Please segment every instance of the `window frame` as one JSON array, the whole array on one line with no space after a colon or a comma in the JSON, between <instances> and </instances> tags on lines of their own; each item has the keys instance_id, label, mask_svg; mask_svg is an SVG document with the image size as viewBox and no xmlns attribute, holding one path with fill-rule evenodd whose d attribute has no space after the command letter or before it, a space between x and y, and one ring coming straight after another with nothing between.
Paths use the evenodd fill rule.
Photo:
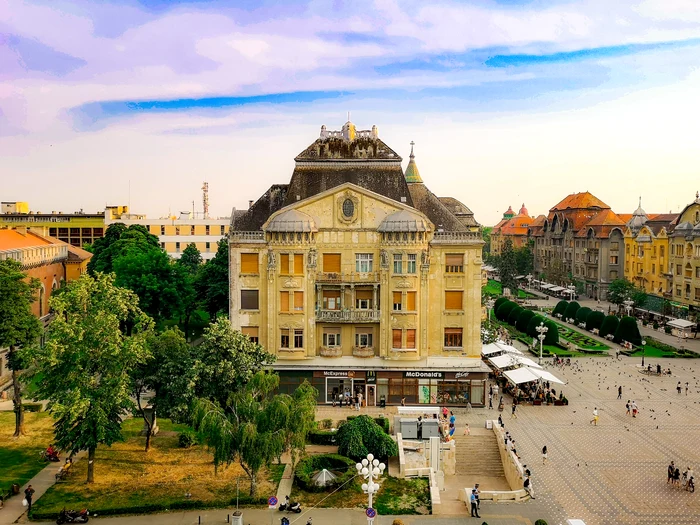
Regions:
<instances>
[{"instance_id":1,"label":"window frame","mask_svg":"<svg viewBox=\"0 0 700 525\"><path fill-rule=\"evenodd\" d=\"M406 273L409 274L413 274L417 273L417 254L413 253L411 254L407 254L407 269Z\"/></svg>"},{"instance_id":2,"label":"window frame","mask_svg":"<svg viewBox=\"0 0 700 525\"><path fill-rule=\"evenodd\" d=\"M393 256L393 273L396 275L402 275L403 273L403 254L399 253L394 253Z\"/></svg>"},{"instance_id":3,"label":"window frame","mask_svg":"<svg viewBox=\"0 0 700 525\"><path fill-rule=\"evenodd\" d=\"M373 272L373 253L356 253L356 273L369 273Z\"/></svg>"},{"instance_id":4,"label":"window frame","mask_svg":"<svg viewBox=\"0 0 700 525\"><path fill-rule=\"evenodd\" d=\"M240 310L259 311L260 307L259 294L259 289L240 289ZM248 292L254 293L256 307L244 307L245 300L243 295ZM252 300L252 296L248 299Z\"/></svg>"}]
</instances>

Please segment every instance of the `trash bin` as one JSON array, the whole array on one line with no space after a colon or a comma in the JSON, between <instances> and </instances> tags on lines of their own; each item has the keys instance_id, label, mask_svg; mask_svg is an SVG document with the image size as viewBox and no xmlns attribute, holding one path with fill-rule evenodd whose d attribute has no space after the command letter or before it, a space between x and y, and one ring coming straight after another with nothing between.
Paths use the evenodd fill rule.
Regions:
<instances>
[{"instance_id":1,"label":"trash bin","mask_svg":"<svg viewBox=\"0 0 700 525\"><path fill-rule=\"evenodd\" d=\"M400 421L400 426L402 437L405 439L418 439L418 420L414 418L402 418Z\"/></svg>"},{"instance_id":2,"label":"trash bin","mask_svg":"<svg viewBox=\"0 0 700 525\"><path fill-rule=\"evenodd\" d=\"M240 511L236 511L232 514L231 523L233 525L243 525L242 512Z\"/></svg>"},{"instance_id":3,"label":"trash bin","mask_svg":"<svg viewBox=\"0 0 700 525\"><path fill-rule=\"evenodd\" d=\"M380 408L386 408L386 399L384 395L380 396Z\"/></svg>"},{"instance_id":4,"label":"trash bin","mask_svg":"<svg viewBox=\"0 0 700 525\"><path fill-rule=\"evenodd\" d=\"M20 486L17 484L13 484L12 487L12 494L15 495L19 494L20 492Z\"/></svg>"}]
</instances>

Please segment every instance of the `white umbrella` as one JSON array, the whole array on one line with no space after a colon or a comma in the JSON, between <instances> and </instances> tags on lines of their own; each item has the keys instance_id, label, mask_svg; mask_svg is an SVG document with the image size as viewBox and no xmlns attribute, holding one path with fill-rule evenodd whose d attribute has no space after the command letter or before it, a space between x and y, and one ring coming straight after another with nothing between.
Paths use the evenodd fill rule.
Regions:
<instances>
[{"instance_id":1,"label":"white umbrella","mask_svg":"<svg viewBox=\"0 0 700 525\"><path fill-rule=\"evenodd\" d=\"M320 486L324 486L334 481L337 477L336 475L326 469L323 469L313 476L312 479L316 485Z\"/></svg>"}]
</instances>

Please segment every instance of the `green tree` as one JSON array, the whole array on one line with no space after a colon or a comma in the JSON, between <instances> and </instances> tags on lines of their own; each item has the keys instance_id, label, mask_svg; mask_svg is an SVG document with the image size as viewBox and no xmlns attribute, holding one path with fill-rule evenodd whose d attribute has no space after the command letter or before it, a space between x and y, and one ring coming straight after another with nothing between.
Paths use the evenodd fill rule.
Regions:
<instances>
[{"instance_id":1,"label":"green tree","mask_svg":"<svg viewBox=\"0 0 700 525\"><path fill-rule=\"evenodd\" d=\"M615 332L614 341L619 344L626 341L636 346L641 346L641 336L636 318L630 316L626 316L621 319Z\"/></svg>"},{"instance_id":2,"label":"green tree","mask_svg":"<svg viewBox=\"0 0 700 525\"><path fill-rule=\"evenodd\" d=\"M558 344L559 340L559 336L558 325L550 319L546 319L544 323L548 330L545 337L544 344L549 345L554 345Z\"/></svg>"},{"instance_id":3,"label":"green tree","mask_svg":"<svg viewBox=\"0 0 700 525\"><path fill-rule=\"evenodd\" d=\"M588 316L586 320L586 329L590 331L595 329L600 330L602 324L605 319L605 314L600 311L592 311Z\"/></svg>"},{"instance_id":4,"label":"green tree","mask_svg":"<svg viewBox=\"0 0 700 525\"><path fill-rule=\"evenodd\" d=\"M572 319L576 319L576 315L580 307L579 303L575 301L571 301L568 305L565 311L564 316L564 320Z\"/></svg>"},{"instance_id":5,"label":"green tree","mask_svg":"<svg viewBox=\"0 0 700 525\"><path fill-rule=\"evenodd\" d=\"M237 460L251 480L250 497L256 496L258 474L261 468L280 456L290 442L288 434L298 432L299 436L291 442L299 443L313 423L313 412L307 409L316 400L317 392L306 382L298 396L291 397L285 394L272 395L279 383L279 377L275 374L259 371L242 387L230 393L225 404L221 405L206 399L196 401L193 416L194 427L202 433L208 446L213 450L215 468L223 464L227 465Z\"/></svg>"},{"instance_id":6,"label":"green tree","mask_svg":"<svg viewBox=\"0 0 700 525\"><path fill-rule=\"evenodd\" d=\"M260 345L253 342L239 331L234 330L226 317L220 316L217 320L204 330L202 343L198 347L198 383L196 387L196 393L197 397L217 402L222 407L226 406L228 396L245 385L256 373L268 367L274 362L275 356L269 353Z\"/></svg>"},{"instance_id":7,"label":"green tree","mask_svg":"<svg viewBox=\"0 0 700 525\"><path fill-rule=\"evenodd\" d=\"M600 337L605 337L610 334L615 334L617 330L619 323L619 319L614 315L609 315L604 318L599 333Z\"/></svg>"},{"instance_id":8,"label":"green tree","mask_svg":"<svg viewBox=\"0 0 700 525\"><path fill-rule=\"evenodd\" d=\"M506 301L499 306L495 311L496 317L499 321L507 322L509 316L512 309L519 305L512 301Z\"/></svg>"},{"instance_id":9,"label":"green tree","mask_svg":"<svg viewBox=\"0 0 700 525\"><path fill-rule=\"evenodd\" d=\"M116 223L109 226L104 237L96 240L93 244L93 256L88 264L88 271L92 274L97 272L108 273L114 271L114 264L117 259L126 255L137 253L144 253L156 249L162 251L158 237L149 233L146 227L141 225L132 225L128 227L121 223Z\"/></svg>"},{"instance_id":10,"label":"green tree","mask_svg":"<svg viewBox=\"0 0 700 525\"><path fill-rule=\"evenodd\" d=\"M567 276L563 261L560 256L554 256L549 266L546 271L546 275L547 281L553 284L561 285L567 281Z\"/></svg>"},{"instance_id":11,"label":"green tree","mask_svg":"<svg viewBox=\"0 0 700 525\"><path fill-rule=\"evenodd\" d=\"M201 254L195 243L190 243L182 253L180 258L176 260L178 264L188 269L188 272L193 275L196 275L203 261Z\"/></svg>"},{"instance_id":12,"label":"green tree","mask_svg":"<svg viewBox=\"0 0 700 525\"><path fill-rule=\"evenodd\" d=\"M189 334L189 328L192 317L200 305L200 301L197 291L197 284L200 274L203 270L201 254L193 242L187 246L182 255L176 262L176 278L179 300L179 314L184 332L187 338Z\"/></svg>"},{"instance_id":13,"label":"green tree","mask_svg":"<svg viewBox=\"0 0 700 525\"><path fill-rule=\"evenodd\" d=\"M146 360L148 356L146 341L152 330L153 321L138 308L138 299L133 292L116 286L112 275L98 274L94 277L86 275L68 284L64 292L51 299L51 305L56 315L48 329L45 344L22 349L25 360L31 366L27 379L37 378L34 398L49 400L48 409L55 419L54 428L58 447L73 454L84 449L88 451L87 483L93 483L95 452L99 444L109 445L122 439L121 423L124 416L132 411L130 370Z\"/></svg>"},{"instance_id":14,"label":"green tree","mask_svg":"<svg viewBox=\"0 0 700 525\"><path fill-rule=\"evenodd\" d=\"M534 256L531 244L529 243L515 250L516 264L517 271L519 275L528 275L532 274L534 267Z\"/></svg>"},{"instance_id":15,"label":"green tree","mask_svg":"<svg viewBox=\"0 0 700 525\"><path fill-rule=\"evenodd\" d=\"M362 415L355 418L342 425L337 433L336 440L338 444L338 453L357 461L365 457L370 453L379 459L387 459L398 454L397 444L373 419L366 415Z\"/></svg>"},{"instance_id":16,"label":"green tree","mask_svg":"<svg viewBox=\"0 0 700 525\"><path fill-rule=\"evenodd\" d=\"M608 285L607 300L620 308L624 301L628 299L632 296L634 289L634 285L626 279L623 278L614 280Z\"/></svg>"},{"instance_id":17,"label":"green tree","mask_svg":"<svg viewBox=\"0 0 700 525\"><path fill-rule=\"evenodd\" d=\"M517 296L518 290L517 280L515 278L517 274L517 265L516 256L511 239L507 239L504 244L500 258L498 267L500 279L503 289L509 288L513 296Z\"/></svg>"},{"instance_id":18,"label":"green tree","mask_svg":"<svg viewBox=\"0 0 700 525\"><path fill-rule=\"evenodd\" d=\"M228 241L225 237L219 241L216 255L202 267L197 280L196 285L197 294L200 301L212 320L216 319L217 315L221 312L228 312L229 302L229 265L228 256L229 252Z\"/></svg>"},{"instance_id":19,"label":"green tree","mask_svg":"<svg viewBox=\"0 0 700 525\"><path fill-rule=\"evenodd\" d=\"M508 324L515 327L515 326L520 315L524 310L525 309L518 305L513 308L510 312L507 319Z\"/></svg>"},{"instance_id":20,"label":"green tree","mask_svg":"<svg viewBox=\"0 0 700 525\"><path fill-rule=\"evenodd\" d=\"M545 322L545 318L539 315L535 315L535 316L531 318L528 324L526 333L531 337L535 338L538 336L538 332L536 331L536 327Z\"/></svg>"},{"instance_id":21,"label":"green tree","mask_svg":"<svg viewBox=\"0 0 700 525\"><path fill-rule=\"evenodd\" d=\"M485 243L482 249L483 255L483 259L486 261L490 261L491 249L491 235L492 227L483 227L482 232L482 238Z\"/></svg>"},{"instance_id":22,"label":"green tree","mask_svg":"<svg viewBox=\"0 0 700 525\"><path fill-rule=\"evenodd\" d=\"M552 315L557 316L557 314L559 314L563 317L569 304L569 302L565 300L562 300L557 303L552 313Z\"/></svg>"},{"instance_id":23,"label":"green tree","mask_svg":"<svg viewBox=\"0 0 700 525\"><path fill-rule=\"evenodd\" d=\"M576 323L577 325L582 323L586 324L588 316L592 313L592 310L588 307L582 307L577 310L575 320L576 318Z\"/></svg>"},{"instance_id":24,"label":"green tree","mask_svg":"<svg viewBox=\"0 0 700 525\"><path fill-rule=\"evenodd\" d=\"M527 327L531 319L536 315L534 311L525 309L520 313L520 314L516 323L516 329L523 333L527 333Z\"/></svg>"},{"instance_id":25,"label":"green tree","mask_svg":"<svg viewBox=\"0 0 700 525\"><path fill-rule=\"evenodd\" d=\"M13 404L15 415L15 428L14 437L25 435L24 420L24 411L22 405L22 392L19 374L24 367L17 349L34 344L41 334L42 329L39 320L32 314L32 304L36 298L36 293L40 286L38 279L27 279L26 275L22 272L20 263L12 259L0 260L0 349L7 348L6 358L7 366L12 372L13 398Z\"/></svg>"}]
</instances>

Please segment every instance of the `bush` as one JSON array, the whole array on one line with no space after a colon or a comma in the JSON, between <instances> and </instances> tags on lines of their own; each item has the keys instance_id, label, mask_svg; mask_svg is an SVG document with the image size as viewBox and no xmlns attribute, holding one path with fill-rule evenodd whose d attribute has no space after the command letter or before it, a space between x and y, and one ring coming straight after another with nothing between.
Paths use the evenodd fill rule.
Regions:
<instances>
[{"instance_id":1,"label":"bush","mask_svg":"<svg viewBox=\"0 0 700 525\"><path fill-rule=\"evenodd\" d=\"M197 437L196 433L192 430L188 429L181 432L178 437L178 444L180 448L189 448L197 444Z\"/></svg>"},{"instance_id":2,"label":"bush","mask_svg":"<svg viewBox=\"0 0 700 525\"><path fill-rule=\"evenodd\" d=\"M383 429L386 434L390 434L390 421L388 418L384 417L376 417L378 418L374 418L374 421Z\"/></svg>"},{"instance_id":3,"label":"bush","mask_svg":"<svg viewBox=\"0 0 700 525\"><path fill-rule=\"evenodd\" d=\"M299 461L295 470L295 481L299 487L308 492L323 492L328 490L337 488L347 482L356 475L355 462L349 458L336 454L326 454L309 456ZM318 486L314 483L312 478L314 474L322 469L326 469L333 472L337 475L336 479L324 486Z\"/></svg>"},{"instance_id":4,"label":"bush","mask_svg":"<svg viewBox=\"0 0 700 525\"><path fill-rule=\"evenodd\" d=\"M630 316L626 316L620 321L615 334L614 341L619 344L623 341L627 341L636 346L641 346L641 336L636 318Z\"/></svg>"},{"instance_id":5,"label":"bush","mask_svg":"<svg viewBox=\"0 0 700 525\"><path fill-rule=\"evenodd\" d=\"M510 301L508 298L504 297L499 297L495 302L493 308L494 312L503 304Z\"/></svg>"},{"instance_id":6,"label":"bush","mask_svg":"<svg viewBox=\"0 0 700 525\"><path fill-rule=\"evenodd\" d=\"M601 325L599 333L600 337L604 337L610 334L615 334L617 330L619 323L618 318L614 315L607 315Z\"/></svg>"},{"instance_id":7,"label":"bush","mask_svg":"<svg viewBox=\"0 0 700 525\"><path fill-rule=\"evenodd\" d=\"M658 330L659 326L658 321L654 321L652 326L654 330Z\"/></svg>"},{"instance_id":8,"label":"bush","mask_svg":"<svg viewBox=\"0 0 700 525\"><path fill-rule=\"evenodd\" d=\"M506 301L500 305L498 309L495 310L496 318L501 321L506 322L511 311L511 310L518 305L514 302L510 301Z\"/></svg>"},{"instance_id":9,"label":"bush","mask_svg":"<svg viewBox=\"0 0 700 525\"><path fill-rule=\"evenodd\" d=\"M575 319L576 319L576 323L577 325L581 323L586 323L587 321L588 316L592 313L592 310L588 307L582 307L577 310L577 311Z\"/></svg>"},{"instance_id":10,"label":"bush","mask_svg":"<svg viewBox=\"0 0 700 525\"><path fill-rule=\"evenodd\" d=\"M25 412L41 412L43 408L41 403L22 403L22 406Z\"/></svg>"},{"instance_id":11,"label":"bush","mask_svg":"<svg viewBox=\"0 0 700 525\"><path fill-rule=\"evenodd\" d=\"M671 327L667 325L664 328L665 333L667 334L671 334L672 332L672 327Z\"/></svg>"},{"instance_id":12,"label":"bush","mask_svg":"<svg viewBox=\"0 0 700 525\"><path fill-rule=\"evenodd\" d=\"M527 335L534 338L538 337L538 333L535 328L545 321L544 317L538 315L534 315L530 320L527 327Z\"/></svg>"},{"instance_id":13,"label":"bush","mask_svg":"<svg viewBox=\"0 0 700 525\"><path fill-rule=\"evenodd\" d=\"M513 308L512 308L509 314L507 321L508 324L515 327L517 321L520 315L524 310L521 306L517 306Z\"/></svg>"},{"instance_id":14,"label":"bush","mask_svg":"<svg viewBox=\"0 0 700 525\"><path fill-rule=\"evenodd\" d=\"M556 316L558 314L562 314L560 315L564 316L567 306L568 308L569 302L565 300L562 300L557 303L552 313L552 315Z\"/></svg>"},{"instance_id":15,"label":"bush","mask_svg":"<svg viewBox=\"0 0 700 525\"><path fill-rule=\"evenodd\" d=\"M308 432L307 437L307 441L312 444L317 445L334 445L336 441L336 437L337 433L329 430L313 430Z\"/></svg>"},{"instance_id":16,"label":"bush","mask_svg":"<svg viewBox=\"0 0 700 525\"><path fill-rule=\"evenodd\" d=\"M602 324L605 318L605 313L598 311L592 311L588 316L586 320L586 329L590 331L594 329L600 330Z\"/></svg>"},{"instance_id":17,"label":"bush","mask_svg":"<svg viewBox=\"0 0 700 525\"><path fill-rule=\"evenodd\" d=\"M536 519L535 525L548 525L546 521L542 519L538 519L537 521Z\"/></svg>"},{"instance_id":18,"label":"bush","mask_svg":"<svg viewBox=\"0 0 700 525\"><path fill-rule=\"evenodd\" d=\"M389 435L385 433L383 428L367 415L361 415L349 421L338 430L336 440L338 444L338 453L356 460L360 460L371 453L377 458L386 459L398 454L397 444Z\"/></svg>"},{"instance_id":19,"label":"bush","mask_svg":"<svg viewBox=\"0 0 700 525\"><path fill-rule=\"evenodd\" d=\"M525 309L523 309L519 316L515 326L517 330L523 333L527 333L527 327L530 320L536 315L534 311Z\"/></svg>"},{"instance_id":20,"label":"bush","mask_svg":"<svg viewBox=\"0 0 700 525\"><path fill-rule=\"evenodd\" d=\"M564 315L564 319L567 320L571 318L575 319L577 313L580 308L580 304L575 301L571 301L566 308Z\"/></svg>"},{"instance_id":21,"label":"bush","mask_svg":"<svg viewBox=\"0 0 700 525\"><path fill-rule=\"evenodd\" d=\"M558 327L556 323L548 319L544 323L548 330L544 340L544 344L549 345L555 345L559 343L559 336Z\"/></svg>"},{"instance_id":22,"label":"bush","mask_svg":"<svg viewBox=\"0 0 700 525\"><path fill-rule=\"evenodd\" d=\"M321 420L320 424L320 428L324 429L328 429L332 428L333 424L333 420L328 418L329 419L325 419Z\"/></svg>"}]
</instances>

